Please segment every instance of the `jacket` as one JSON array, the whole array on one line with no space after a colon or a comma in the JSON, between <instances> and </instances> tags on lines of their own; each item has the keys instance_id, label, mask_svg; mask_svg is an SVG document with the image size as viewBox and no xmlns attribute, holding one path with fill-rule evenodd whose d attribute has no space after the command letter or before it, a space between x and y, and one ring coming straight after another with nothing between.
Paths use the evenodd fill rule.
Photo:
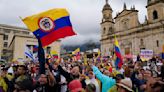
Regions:
<instances>
[{"instance_id":1,"label":"jacket","mask_svg":"<svg viewBox=\"0 0 164 92\"><path fill-rule=\"evenodd\" d=\"M113 86L116 84L116 80L111 77L105 75L101 73L99 69L95 66L92 67L92 68L95 75L102 83L102 92L108 92L112 87Z\"/></svg>"}]
</instances>

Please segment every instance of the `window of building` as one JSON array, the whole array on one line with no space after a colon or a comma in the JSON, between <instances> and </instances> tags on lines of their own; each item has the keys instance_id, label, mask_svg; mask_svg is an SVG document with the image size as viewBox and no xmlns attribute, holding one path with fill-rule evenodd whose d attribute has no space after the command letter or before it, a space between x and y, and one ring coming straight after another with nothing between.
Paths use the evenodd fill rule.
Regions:
<instances>
[{"instance_id":1,"label":"window of building","mask_svg":"<svg viewBox=\"0 0 164 92\"><path fill-rule=\"evenodd\" d=\"M19 33L20 33L20 31L14 30L14 34Z\"/></svg>"},{"instance_id":2,"label":"window of building","mask_svg":"<svg viewBox=\"0 0 164 92\"><path fill-rule=\"evenodd\" d=\"M159 47L159 41L158 40L156 41L157 47Z\"/></svg>"},{"instance_id":3,"label":"window of building","mask_svg":"<svg viewBox=\"0 0 164 92\"><path fill-rule=\"evenodd\" d=\"M158 19L158 14L156 10L154 10L153 13L153 17L154 21L156 19Z\"/></svg>"},{"instance_id":4,"label":"window of building","mask_svg":"<svg viewBox=\"0 0 164 92\"><path fill-rule=\"evenodd\" d=\"M6 42L4 42L4 47L7 47L8 45L8 43Z\"/></svg>"},{"instance_id":5,"label":"window of building","mask_svg":"<svg viewBox=\"0 0 164 92\"><path fill-rule=\"evenodd\" d=\"M113 33L113 28L111 26L109 29L110 34L111 33Z\"/></svg>"},{"instance_id":6,"label":"window of building","mask_svg":"<svg viewBox=\"0 0 164 92\"><path fill-rule=\"evenodd\" d=\"M140 44L141 46L145 44L144 43L143 39L140 39Z\"/></svg>"},{"instance_id":7,"label":"window of building","mask_svg":"<svg viewBox=\"0 0 164 92\"><path fill-rule=\"evenodd\" d=\"M8 35L4 35L3 38L3 40L8 40Z\"/></svg>"},{"instance_id":8,"label":"window of building","mask_svg":"<svg viewBox=\"0 0 164 92\"><path fill-rule=\"evenodd\" d=\"M106 19L107 18L107 14L105 14L102 16Z\"/></svg>"},{"instance_id":9,"label":"window of building","mask_svg":"<svg viewBox=\"0 0 164 92\"><path fill-rule=\"evenodd\" d=\"M25 34L30 34L30 32L29 32L28 32L25 31L21 33Z\"/></svg>"},{"instance_id":10,"label":"window of building","mask_svg":"<svg viewBox=\"0 0 164 92\"><path fill-rule=\"evenodd\" d=\"M128 29L128 25L127 22L124 22L123 25L124 29Z\"/></svg>"},{"instance_id":11,"label":"window of building","mask_svg":"<svg viewBox=\"0 0 164 92\"><path fill-rule=\"evenodd\" d=\"M129 27L129 19L125 18L127 19L123 19L122 22L122 26L124 30L127 30Z\"/></svg>"},{"instance_id":12,"label":"window of building","mask_svg":"<svg viewBox=\"0 0 164 92\"><path fill-rule=\"evenodd\" d=\"M103 33L104 35L106 32L106 28L104 26Z\"/></svg>"},{"instance_id":13,"label":"window of building","mask_svg":"<svg viewBox=\"0 0 164 92\"><path fill-rule=\"evenodd\" d=\"M148 0L148 5L151 1L152 0Z\"/></svg>"},{"instance_id":14,"label":"window of building","mask_svg":"<svg viewBox=\"0 0 164 92\"><path fill-rule=\"evenodd\" d=\"M7 51L6 49L3 49L3 55L6 55Z\"/></svg>"},{"instance_id":15,"label":"window of building","mask_svg":"<svg viewBox=\"0 0 164 92\"><path fill-rule=\"evenodd\" d=\"M140 48L140 50L145 50L145 48Z\"/></svg>"},{"instance_id":16,"label":"window of building","mask_svg":"<svg viewBox=\"0 0 164 92\"><path fill-rule=\"evenodd\" d=\"M11 30L7 29L3 31L5 31L5 33L10 33Z\"/></svg>"}]
</instances>

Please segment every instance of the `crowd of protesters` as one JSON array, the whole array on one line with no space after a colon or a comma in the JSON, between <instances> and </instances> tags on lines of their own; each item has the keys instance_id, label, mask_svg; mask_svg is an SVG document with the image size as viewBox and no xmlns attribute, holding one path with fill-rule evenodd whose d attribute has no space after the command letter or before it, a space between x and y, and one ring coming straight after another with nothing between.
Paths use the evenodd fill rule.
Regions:
<instances>
[{"instance_id":1,"label":"crowd of protesters","mask_svg":"<svg viewBox=\"0 0 164 92\"><path fill-rule=\"evenodd\" d=\"M148 61L144 62L140 60L134 62L133 60L129 59L125 60L122 66L122 68L118 69L115 68L112 62L115 62L110 58L106 59L99 61L98 61L94 59L88 59L87 64L83 63L83 58L81 61L61 60L52 60L46 59L45 68L45 73L42 74L38 72L40 71L39 63L27 62L26 62L22 64L9 63L4 65L2 63L0 66L0 92L164 92L164 60L160 59L156 57L154 57Z\"/></svg>"}]
</instances>

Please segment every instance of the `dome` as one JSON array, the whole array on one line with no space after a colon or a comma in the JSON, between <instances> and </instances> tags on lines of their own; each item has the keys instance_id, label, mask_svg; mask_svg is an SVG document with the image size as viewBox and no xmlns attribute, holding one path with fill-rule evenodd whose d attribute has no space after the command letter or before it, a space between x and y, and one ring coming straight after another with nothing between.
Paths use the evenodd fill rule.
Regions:
<instances>
[{"instance_id":1,"label":"dome","mask_svg":"<svg viewBox=\"0 0 164 92\"><path fill-rule=\"evenodd\" d=\"M103 8L103 12L105 10L112 10L112 9L108 3L106 3Z\"/></svg>"}]
</instances>

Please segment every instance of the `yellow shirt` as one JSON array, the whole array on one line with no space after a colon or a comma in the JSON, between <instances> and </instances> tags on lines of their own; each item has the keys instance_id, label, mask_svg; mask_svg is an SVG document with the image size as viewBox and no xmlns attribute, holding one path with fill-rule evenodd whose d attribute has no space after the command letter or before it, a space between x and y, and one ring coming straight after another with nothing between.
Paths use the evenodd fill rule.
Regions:
<instances>
[{"instance_id":1,"label":"yellow shirt","mask_svg":"<svg viewBox=\"0 0 164 92\"><path fill-rule=\"evenodd\" d=\"M108 92L117 92L117 86L115 84L114 86L112 86L111 90L110 88Z\"/></svg>"},{"instance_id":2,"label":"yellow shirt","mask_svg":"<svg viewBox=\"0 0 164 92\"><path fill-rule=\"evenodd\" d=\"M8 85L6 83L4 79L5 78L0 77L0 85L3 89L5 92L7 92Z\"/></svg>"},{"instance_id":3,"label":"yellow shirt","mask_svg":"<svg viewBox=\"0 0 164 92\"><path fill-rule=\"evenodd\" d=\"M101 91L102 88L101 87L101 81L97 79L96 79L99 85Z\"/></svg>"}]
</instances>

